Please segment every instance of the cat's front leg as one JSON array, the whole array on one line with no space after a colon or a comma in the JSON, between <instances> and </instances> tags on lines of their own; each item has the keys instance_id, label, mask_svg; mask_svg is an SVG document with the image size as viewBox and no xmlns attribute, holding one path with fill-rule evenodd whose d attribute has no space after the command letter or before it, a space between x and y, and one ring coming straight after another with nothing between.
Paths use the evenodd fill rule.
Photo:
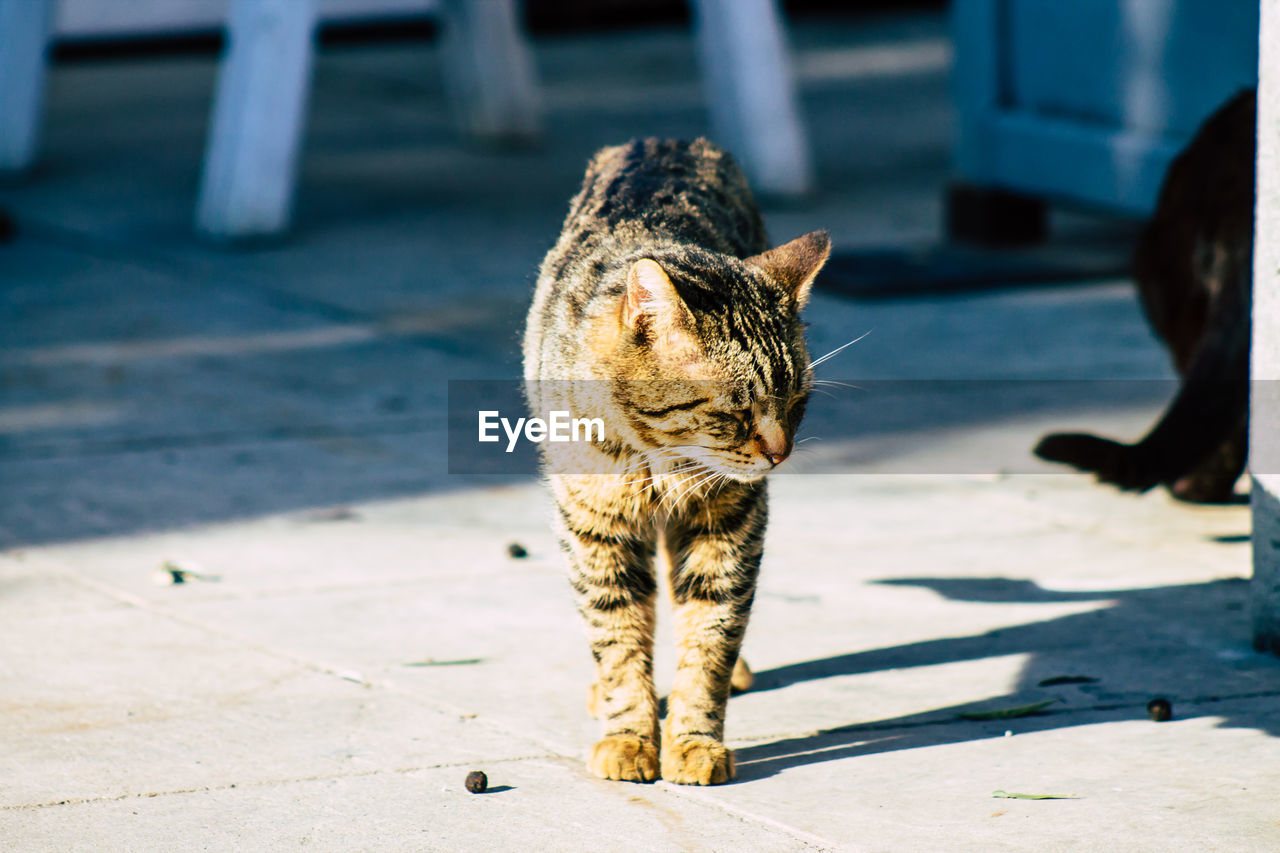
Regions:
<instances>
[{"instance_id":1,"label":"cat's front leg","mask_svg":"<svg viewBox=\"0 0 1280 853\"><path fill-rule=\"evenodd\" d=\"M724 724L731 679L744 636L755 591L766 520L764 490L762 485L724 496L668 529L672 568L671 577L678 661L663 731L661 768L663 778L676 783L708 785L730 781L735 771L732 751L724 745Z\"/></svg>"},{"instance_id":2,"label":"cat's front leg","mask_svg":"<svg viewBox=\"0 0 1280 853\"><path fill-rule=\"evenodd\" d=\"M658 709L652 670L656 580L652 563L653 533L633 529L607 510L608 503L584 500L588 496L563 493L558 494L562 524L562 542L570 558L571 583L585 624L598 677L593 692L593 713L603 721L603 738L593 746L588 767L596 775L606 779L647 782L658 778Z\"/></svg>"}]
</instances>

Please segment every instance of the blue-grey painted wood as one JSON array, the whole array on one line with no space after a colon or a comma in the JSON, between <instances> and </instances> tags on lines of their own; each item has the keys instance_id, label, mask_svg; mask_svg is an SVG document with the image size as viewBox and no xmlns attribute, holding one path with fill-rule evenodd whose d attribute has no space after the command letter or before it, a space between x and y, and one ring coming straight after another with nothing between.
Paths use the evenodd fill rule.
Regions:
<instances>
[{"instance_id":1,"label":"blue-grey painted wood","mask_svg":"<svg viewBox=\"0 0 1280 853\"><path fill-rule=\"evenodd\" d=\"M0 0L0 172L19 172L31 166L37 155L46 73L45 53L53 15L52 0Z\"/></svg>"},{"instance_id":2,"label":"blue-grey painted wood","mask_svg":"<svg viewBox=\"0 0 1280 853\"><path fill-rule=\"evenodd\" d=\"M957 129L953 152L953 164L958 175L973 181L990 180L986 177L995 173L987 143L990 132L988 125L996 116L1000 102L999 51L998 47L999 19L999 0L954 0L951 9L951 24L954 43L954 60L952 80L953 97L957 108Z\"/></svg>"},{"instance_id":3,"label":"blue-grey painted wood","mask_svg":"<svg viewBox=\"0 0 1280 853\"><path fill-rule=\"evenodd\" d=\"M232 0L228 29L229 47L220 68L197 208L197 228L203 235L217 239L251 237L277 234L287 228L290 218L298 156L306 112L312 66L315 7L313 0Z\"/></svg>"},{"instance_id":4,"label":"blue-grey painted wood","mask_svg":"<svg viewBox=\"0 0 1280 853\"><path fill-rule=\"evenodd\" d=\"M1254 85L1257 73L1257 5L1206 0L1077 0L1067 3L1036 0L954 0L951 21L956 42L955 97L959 115L954 163L958 176L970 182L1145 215L1151 210L1171 154L1185 144L1201 121L1238 89Z\"/></svg>"},{"instance_id":5,"label":"blue-grey painted wood","mask_svg":"<svg viewBox=\"0 0 1280 853\"><path fill-rule=\"evenodd\" d=\"M766 195L795 196L810 192L814 180L809 149L797 108L784 29L775 0L692 0L708 103L717 141L733 152L741 162L756 191Z\"/></svg>"},{"instance_id":6,"label":"blue-grey painted wood","mask_svg":"<svg viewBox=\"0 0 1280 853\"><path fill-rule=\"evenodd\" d=\"M1007 0L1006 62L1009 105L1021 111L1178 139L1189 139L1203 119L1240 88L1255 86L1257 77L1258 4L1212 0L1077 0L1067 3L1020 0Z\"/></svg>"},{"instance_id":7,"label":"blue-grey painted wood","mask_svg":"<svg viewBox=\"0 0 1280 853\"><path fill-rule=\"evenodd\" d=\"M1250 466L1253 483L1252 507L1253 525L1253 573L1251 592L1255 647L1280 654L1280 9L1275 2L1263 2L1261 15L1259 68L1257 194L1252 318Z\"/></svg>"},{"instance_id":8,"label":"blue-grey painted wood","mask_svg":"<svg viewBox=\"0 0 1280 853\"><path fill-rule=\"evenodd\" d=\"M441 0L440 7L444 25L442 44L443 75L464 132L483 139L519 141L536 137L540 130L540 110L532 57L518 21L517 10L512 0Z\"/></svg>"},{"instance_id":9,"label":"blue-grey painted wood","mask_svg":"<svg viewBox=\"0 0 1280 853\"><path fill-rule=\"evenodd\" d=\"M989 118L982 126L983 153L988 169L982 182L1048 198L1066 199L1097 205L1141 217L1152 209L1166 168L1179 149L1179 143L1160 136L1020 112L1004 111Z\"/></svg>"}]
</instances>

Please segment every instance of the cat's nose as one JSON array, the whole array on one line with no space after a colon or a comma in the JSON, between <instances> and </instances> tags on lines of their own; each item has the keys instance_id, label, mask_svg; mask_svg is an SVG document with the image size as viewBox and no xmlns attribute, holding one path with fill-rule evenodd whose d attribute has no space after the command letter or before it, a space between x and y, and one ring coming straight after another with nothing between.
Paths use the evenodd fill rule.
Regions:
<instances>
[{"instance_id":1,"label":"cat's nose","mask_svg":"<svg viewBox=\"0 0 1280 853\"><path fill-rule=\"evenodd\" d=\"M770 462L775 467L783 462L789 456L792 449L791 443L786 433L779 424L771 419L765 419L759 422L757 440L761 452Z\"/></svg>"},{"instance_id":2,"label":"cat's nose","mask_svg":"<svg viewBox=\"0 0 1280 853\"><path fill-rule=\"evenodd\" d=\"M782 443L778 445L767 445L762 440L762 453L770 462L773 467L778 466L789 457L791 450L790 443L784 439Z\"/></svg>"}]
</instances>

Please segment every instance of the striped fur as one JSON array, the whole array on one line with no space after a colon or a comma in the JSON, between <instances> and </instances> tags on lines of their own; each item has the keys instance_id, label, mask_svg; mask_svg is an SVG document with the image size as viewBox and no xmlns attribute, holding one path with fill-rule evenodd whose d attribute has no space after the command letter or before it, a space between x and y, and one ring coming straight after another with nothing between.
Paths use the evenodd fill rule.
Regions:
<instances>
[{"instance_id":1,"label":"striped fur","mask_svg":"<svg viewBox=\"0 0 1280 853\"><path fill-rule=\"evenodd\" d=\"M524 338L525 388L535 414L564 409L576 417L602 417L606 438L590 444L542 445L558 512L556 522L598 674L589 703L605 728L589 759L592 772L609 779L715 784L733 777L733 754L723 745L725 712L730 686L748 686L751 672L737 660L754 595L767 518L765 474L787 457L810 390L809 359L798 314L829 249L825 233L810 234L770 251L759 213L744 178L730 156L703 139L691 143L649 139L604 149L593 158L558 241L542 264ZM673 595L679 666L660 733L652 666L658 562L665 567Z\"/></svg>"}]
</instances>

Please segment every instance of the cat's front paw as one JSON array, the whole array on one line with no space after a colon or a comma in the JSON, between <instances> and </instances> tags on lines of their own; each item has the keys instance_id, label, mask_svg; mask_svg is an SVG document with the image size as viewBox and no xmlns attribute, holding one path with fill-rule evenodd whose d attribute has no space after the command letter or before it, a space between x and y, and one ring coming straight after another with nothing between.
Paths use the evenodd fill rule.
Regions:
<instances>
[{"instance_id":1,"label":"cat's front paw","mask_svg":"<svg viewBox=\"0 0 1280 853\"><path fill-rule=\"evenodd\" d=\"M630 734L608 736L596 743L592 750L589 765L592 772L599 777L612 780L643 782L652 782L659 776L659 760L657 747L651 740Z\"/></svg>"},{"instance_id":2,"label":"cat's front paw","mask_svg":"<svg viewBox=\"0 0 1280 853\"><path fill-rule=\"evenodd\" d=\"M662 776L664 780L680 784L712 785L726 782L734 777L735 765L732 751L722 743L707 736L690 736L664 740L662 752Z\"/></svg>"}]
</instances>

